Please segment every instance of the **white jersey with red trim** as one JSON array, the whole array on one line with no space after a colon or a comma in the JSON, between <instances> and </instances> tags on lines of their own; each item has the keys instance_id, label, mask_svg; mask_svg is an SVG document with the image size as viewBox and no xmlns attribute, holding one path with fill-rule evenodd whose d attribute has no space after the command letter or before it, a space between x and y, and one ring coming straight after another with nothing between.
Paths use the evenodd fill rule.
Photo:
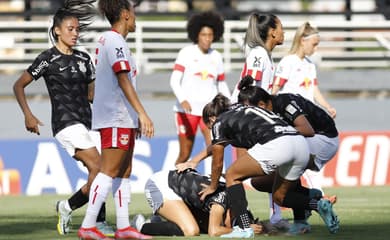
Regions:
<instances>
[{"instance_id":1,"label":"white jersey with red trim","mask_svg":"<svg viewBox=\"0 0 390 240\"><path fill-rule=\"evenodd\" d=\"M238 84L241 79L247 75L251 75L255 81L255 84L270 93L274 74L274 64L273 60L268 53L264 48L260 46L255 46L257 47L251 48L247 47L249 50L247 54L245 62L244 67L241 73L240 78L233 91L232 97L231 101L234 103L237 102L237 98L239 93Z\"/></svg>"},{"instance_id":2,"label":"white jersey with red trim","mask_svg":"<svg viewBox=\"0 0 390 240\"><path fill-rule=\"evenodd\" d=\"M115 73L123 72L127 72L132 85L136 88L136 63L125 40L122 35L114 31L108 31L103 33L98 42L96 50L96 58L95 62L96 66L95 94L92 109L92 126L94 129L98 129L110 127L131 128L138 128L138 115L128 101L118 83L118 79Z\"/></svg>"},{"instance_id":3,"label":"white jersey with red trim","mask_svg":"<svg viewBox=\"0 0 390 240\"><path fill-rule=\"evenodd\" d=\"M275 79L280 78L279 81L280 88L279 93L291 93L298 94L313 102L314 102L314 86L317 85L317 79L316 68L315 64L311 62L308 58L301 59L295 54L289 55L282 58L276 69L275 75Z\"/></svg>"},{"instance_id":4,"label":"white jersey with red trim","mask_svg":"<svg viewBox=\"0 0 390 240\"><path fill-rule=\"evenodd\" d=\"M210 49L208 53L203 53L199 48L197 44L191 45L181 49L178 54L170 80L171 87L177 99L176 105L174 107L174 111L184 112L180 104L182 102L186 100L190 103L192 110L191 115L202 116L203 107L215 97L220 92L230 98L230 91L225 80L223 62L221 54L216 49Z\"/></svg>"}]
</instances>

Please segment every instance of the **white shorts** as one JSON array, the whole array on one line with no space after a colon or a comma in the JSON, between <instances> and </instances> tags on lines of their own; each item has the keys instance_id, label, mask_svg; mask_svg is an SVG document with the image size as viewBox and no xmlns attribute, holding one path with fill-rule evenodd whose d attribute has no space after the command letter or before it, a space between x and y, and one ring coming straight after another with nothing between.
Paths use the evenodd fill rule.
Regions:
<instances>
[{"instance_id":1,"label":"white shorts","mask_svg":"<svg viewBox=\"0 0 390 240\"><path fill-rule=\"evenodd\" d=\"M76 149L83 149L83 150L95 147L99 150L100 143L100 137L98 132L89 130L82 124L76 124L67 127L63 129L55 135L56 140L60 143L63 148L67 151L69 155L73 157L75 154Z\"/></svg>"},{"instance_id":2,"label":"white shorts","mask_svg":"<svg viewBox=\"0 0 390 240\"><path fill-rule=\"evenodd\" d=\"M148 202L153 211L153 214L156 214L158 210L163 204L164 201L171 200L181 200L183 199L179 196L169 187L168 182L168 177L169 171L161 171L154 173L147 181L145 185L145 195Z\"/></svg>"},{"instance_id":3,"label":"white shorts","mask_svg":"<svg viewBox=\"0 0 390 240\"><path fill-rule=\"evenodd\" d=\"M309 160L310 155L308 145L304 137L300 135L286 135L288 136L283 136L270 141L262 145L258 143L248 150L248 154L255 159L261 166L263 170L267 175L273 173L278 169L279 175L283 178L291 181L299 179L304 172Z\"/></svg>"},{"instance_id":4,"label":"white shorts","mask_svg":"<svg viewBox=\"0 0 390 240\"><path fill-rule=\"evenodd\" d=\"M306 138L307 141L309 146L310 152L311 154L315 155L314 163L318 169L318 171L322 169L324 165L334 157L338 149L339 145L339 139L338 137L330 138L324 135L317 134L312 137Z\"/></svg>"}]
</instances>

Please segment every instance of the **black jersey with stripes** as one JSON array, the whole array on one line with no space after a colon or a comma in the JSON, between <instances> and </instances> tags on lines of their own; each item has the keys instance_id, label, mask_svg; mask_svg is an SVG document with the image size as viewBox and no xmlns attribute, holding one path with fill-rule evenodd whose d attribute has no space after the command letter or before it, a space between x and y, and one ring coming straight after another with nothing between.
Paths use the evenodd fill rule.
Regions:
<instances>
[{"instance_id":1,"label":"black jersey with stripes","mask_svg":"<svg viewBox=\"0 0 390 240\"><path fill-rule=\"evenodd\" d=\"M338 132L334 120L321 108L310 101L306 99L299 95L286 93L284 94L279 94L272 97L273 112L279 115L286 121L290 124L293 125L294 120L300 115L304 114L308 121L311 125L316 134L320 134L329 137L338 137Z\"/></svg>"},{"instance_id":2,"label":"black jersey with stripes","mask_svg":"<svg viewBox=\"0 0 390 240\"><path fill-rule=\"evenodd\" d=\"M62 54L55 46L40 54L28 68L27 71L32 75L33 79L38 80L41 76L45 81L51 101L51 122L53 135L56 135L59 131L68 126L79 123L84 124L89 130L91 127L91 110L88 98L88 84L95 80L95 71L91 59L88 54L77 50L73 50L73 54L69 55Z\"/></svg>"},{"instance_id":3,"label":"black jersey with stripes","mask_svg":"<svg viewBox=\"0 0 390 240\"><path fill-rule=\"evenodd\" d=\"M171 189L179 196L180 196L187 205L193 208L201 210L205 212L209 212L211 205L215 203L221 205L226 211L226 200L225 183L220 182L216 191L212 194L208 195L204 201L200 200L199 192L205 188L201 185L204 184L209 185L211 181L209 177L200 174L194 170L188 168L186 171L179 173L175 170L170 171L168 177L168 184Z\"/></svg>"},{"instance_id":4,"label":"black jersey with stripes","mask_svg":"<svg viewBox=\"0 0 390 240\"><path fill-rule=\"evenodd\" d=\"M291 126L274 113L258 107L238 104L233 104L229 110L219 115L214 123L212 127L212 144L230 144L235 147L250 148L258 143L263 144L284 135L296 135L299 133Z\"/></svg>"}]
</instances>

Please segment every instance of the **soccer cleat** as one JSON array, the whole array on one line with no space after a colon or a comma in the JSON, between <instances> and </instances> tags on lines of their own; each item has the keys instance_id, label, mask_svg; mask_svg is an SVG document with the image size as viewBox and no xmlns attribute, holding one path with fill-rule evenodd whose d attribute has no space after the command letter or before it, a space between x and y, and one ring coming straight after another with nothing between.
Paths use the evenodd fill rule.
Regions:
<instances>
[{"instance_id":1,"label":"soccer cleat","mask_svg":"<svg viewBox=\"0 0 390 240\"><path fill-rule=\"evenodd\" d=\"M309 188L309 198L312 199L314 198L318 200L322 198L323 197L322 192L321 190L315 188L311 188L310 190Z\"/></svg>"},{"instance_id":2,"label":"soccer cleat","mask_svg":"<svg viewBox=\"0 0 390 240\"><path fill-rule=\"evenodd\" d=\"M115 232L112 226L110 226L107 222L103 221L104 222L97 222L96 224L96 228L102 233L106 236L110 237L114 237L115 236Z\"/></svg>"},{"instance_id":3,"label":"soccer cleat","mask_svg":"<svg viewBox=\"0 0 390 240\"><path fill-rule=\"evenodd\" d=\"M307 233L311 231L311 226L304 220L302 221L294 221L293 225L292 223L290 227L290 228L286 234L286 235L293 236Z\"/></svg>"},{"instance_id":4,"label":"soccer cleat","mask_svg":"<svg viewBox=\"0 0 390 240\"><path fill-rule=\"evenodd\" d=\"M129 226L129 227L121 229L118 229L115 233L115 239L152 239L152 236L142 234L134 228Z\"/></svg>"},{"instance_id":5,"label":"soccer cleat","mask_svg":"<svg viewBox=\"0 0 390 240\"><path fill-rule=\"evenodd\" d=\"M269 234L272 235L289 230L290 226L290 224L287 219L280 219L279 221L275 223L267 222L263 222L263 226L265 231Z\"/></svg>"},{"instance_id":6,"label":"soccer cleat","mask_svg":"<svg viewBox=\"0 0 390 240\"><path fill-rule=\"evenodd\" d=\"M78 236L80 239L87 240L113 240L112 238L108 237L107 237L95 227L89 228L83 228L81 227L78 231Z\"/></svg>"},{"instance_id":7,"label":"soccer cleat","mask_svg":"<svg viewBox=\"0 0 390 240\"><path fill-rule=\"evenodd\" d=\"M65 207L65 201L67 200L60 200L62 201L57 201L56 206L56 210L58 218L57 229L58 233L61 235L67 234L70 232L71 224L71 215L72 211L68 211Z\"/></svg>"},{"instance_id":8,"label":"soccer cleat","mask_svg":"<svg viewBox=\"0 0 390 240\"><path fill-rule=\"evenodd\" d=\"M337 201L337 195L327 196L326 195L322 198L329 200L332 204L335 204Z\"/></svg>"},{"instance_id":9,"label":"soccer cleat","mask_svg":"<svg viewBox=\"0 0 390 240\"><path fill-rule=\"evenodd\" d=\"M339 229L339 221L337 215L334 213L331 202L329 200L325 199L320 199L318 202L318 212L321 217L326 225L330 233L336 233Z\"/></svg>"},{"instance_id":10,"label":"soccer cleat","mask_svg":"<svg viewBox=\"0 0 390 240\"><path fill-rule=\"evenodd\" d=\"M220 237L223 238L254 238L254 232L252 228L248 228L242 229L238 226L234 226L233 229L234 230L230 233L221 235Z\"/></svg>"},{"instance_id":11,"label":"soccer cleat","mask_svg":"<svg viewBox=\"0 0 390 240\"><path fill-rule=\"evenodd\" d=\"M135 228L139 231L141 231L142 227L146 221L145 217L141 214L137 214L137 216L136 214L130 224L131 226L131 227Z\"/></svg>"}]
</instances>

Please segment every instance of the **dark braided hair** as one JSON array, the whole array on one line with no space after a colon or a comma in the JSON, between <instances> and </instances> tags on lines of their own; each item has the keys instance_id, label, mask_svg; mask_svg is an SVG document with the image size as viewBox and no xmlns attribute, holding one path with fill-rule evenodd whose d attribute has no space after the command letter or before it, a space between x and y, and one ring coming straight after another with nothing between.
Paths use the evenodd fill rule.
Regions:
<instances>
[{"instance_id":1,"label":"dark braided hair","mask_svg":"<svg viewBox=\"0 0 390 240\"><path fill-rule=\"evenodd\" d=\"M252 76L248 75L247 75L243 78L242 78L238 85L238 89L240 90L238 97L238 102L243 104L247 104L255 106L257 106L260 101L267 102L272 98L270 94L263 89L259 87L254 85L254 80Z\"/></svg>"},{"instance_id":2,"label":"dark braided hair","mask_svg":"<svg viewBox=\"0 0 390 240\"><path fill-rule=\"evenodd\" d=\"M187 28L188 38L194 43L198 43L198 35L202 28L206 26L211 28L213 31L214 37L213 42L219 41L222 36L223 36L224 30L224 20L222 16L216 12L212 11L208 11L206 12L198 13L192 16L189 20L187 24Z\"/></svg>"},{"instance_id":3,"label":"dark braided hair","mask_svg":"<svg viewBox=\"0 0 390 240\"><path fill-rule=\"evenodd\" d=\"M65 0L63 7L59 8L56 12L53 17L53 23L49 30L50 41L54 44L58 41L58 37L54 29L60 26L65 19L72 18L77 18L79 22L79 26L80 32L87 28L87 26L91 24L93 20L96 15L96 10L93 4L97 1L95 0Z\"/></svg>"}]
</instances>

